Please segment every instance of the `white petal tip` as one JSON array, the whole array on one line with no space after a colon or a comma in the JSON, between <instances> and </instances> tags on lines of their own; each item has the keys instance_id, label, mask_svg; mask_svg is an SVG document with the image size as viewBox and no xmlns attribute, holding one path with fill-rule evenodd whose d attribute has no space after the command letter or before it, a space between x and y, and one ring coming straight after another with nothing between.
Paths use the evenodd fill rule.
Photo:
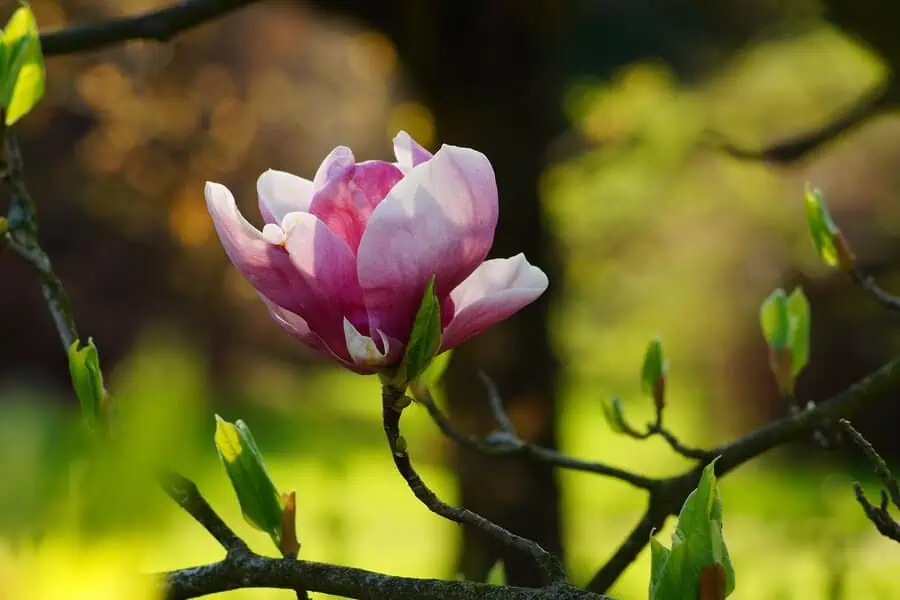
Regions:
<instances>
[{"instance_id":1,"label":"white petal tip","mask_svg":"<svg viewBox=\"0 0 900 600\"><path fill-rule=\"evenodd\" d=\"M364 367L376 367L384 364L387 359L389 354L388 341L383 333L378 331L386 350L382 353L372 338L362 335L349 320L345 318L343 323L346 343L348 352L355 364Z\"/></svg>"},{"instance_id":2,"label":"white petal tip","mask_svg":"<svg viewBox=\"0 0 900 600\"><path fill-rule=\"evenodd\" d=\"M285 245L286 238L284 230L277 225L269 223L265 225L262 231L262 236L265 241L271 244L281 246Z\"/></svg>"}]
</instances>

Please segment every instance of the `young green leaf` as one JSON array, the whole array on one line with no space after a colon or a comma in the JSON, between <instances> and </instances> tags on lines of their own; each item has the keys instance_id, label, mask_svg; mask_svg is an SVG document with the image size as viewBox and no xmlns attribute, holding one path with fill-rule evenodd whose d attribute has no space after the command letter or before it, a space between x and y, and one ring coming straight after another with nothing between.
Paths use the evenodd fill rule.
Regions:
<instances>
[{"instance_id":1,"label":"young green leaf","mask_svg":"<svg viewBox=\"0 0 900 600\"><path fill-rule=\"evenodd\" d=\"M760 308L760 320L764 337L769 347L778 350L788 346L790 326L786 296L783 289L778 288L763 301Z\"/></svg>"},{"instance_id":2,"label":"young green leaf","mask_svg":"<svg viewBox=\"0 0 900 600\"><path fill-rule=\"evenodd\" d=\"M798 285L787 299L787 310L789 318L789 346L791 350L793 376L797 377L807 364L809 360L811 321L809 304L802 290Z\"/></svg>"},{"instance_id":3,"label":"young green leaf","mask_svg":"<svg viewBox=\"0 0 900 600\"><path fill-rule=\"evenodd\" d=\"M833 221L825 205L824 199L820 191L807 185L805 192L805 209L809 231L815 247L819 255L826 264L833 267L848 269L853 267L855 262L853 256L841 231Z\"/></svg>"},{"instance_id":4,"label":"young green leaf","mask_svg":"<svg viewBox=\"0 0 900 600\"><path fill-rule=\"evenodd\" d=\"M281 546L283 519L283 510L282 497L277 490L266 468L262 457L249 429L243 421L237 420L233 425L216 415L216 429L214 439L218 453L235 491L245 520L253 527L269 534L277 548Z\"/></svg>"},{"instance_id":5,"label":"young green leaf","mask_svg":"<svg viewBox=\"0 0 900 600\"><path fill-rule=\"evenodd\" d=\"M97 348L90 337L87 344L82 348L80 340L76 340L70 347L68 353L70 374L73 386L80 403L83 417L89 429L95 432L103 430L105 426L106 416L107 393L104 386Z\"/></svg>"},{"instance_id":6,"label":"young green leaf","mask_svg":"<svg viewBox=\"0 0 900 600\"><path fill-rule=\"evenodd\" d=\"M667 371L667 364L664 358L661 340L657 338L651 341L645 353L641 374L642 388L644 392L651 395L658 410L662 410L665 402L665 379Z\"/></svg>"},{"instance_id":7,"label":"young green leaf","mask_svg":"<svg viewBox=\"0 0 900 600\"><path fill-rule=\"evenodd\" d=\"M733 591L735 578L732 564L726 547L722 530L722 510L717 488L713 462L704 469L698 487L690 494L682 508L672 540L672 548L668 551L660 544L652 546L650 600L691 599L698 598L704 570L720 564L724 571L725 597Z\"/></svg>"},{"instance_id":8,"label":"young green leaf","mask_svg":"<svg viewBox=\"0 0 900 600\"><path fill-rule=\"evenodd\" d=\"M606 401L602 402L602 406L604 417L612 431L616 433L623 433L629 428L625 421L620 398L613 398L610 402Z\"/></svg>"},{"instance_id":9,"label":"young green leaf","mask_svg":"<svg viewBox=\"0 0 900 600\"><path fill-rule=\"evenodd\" d=\"M441 318L439 302L435 294L435 277L432 276L425 290L422 301L416 315L405 354L400 367L398 387L404 387L408 382L416 379L425 371L439 350L441 342Z\"/></svg>"},{"instance_id":10,"label":"young green leaf","mask_svg":"<svg viewBox=\"0 0 900 600\"><path fill-rule=\"evenodd\" d=\"M45 87L45 71L36 21L30 9L25 5L16 10L4 29L2 34L3 60L0 83L0 104L5 110L5 125L11 125L33 109L43 95Z\"/></svg>"}]
</instances>

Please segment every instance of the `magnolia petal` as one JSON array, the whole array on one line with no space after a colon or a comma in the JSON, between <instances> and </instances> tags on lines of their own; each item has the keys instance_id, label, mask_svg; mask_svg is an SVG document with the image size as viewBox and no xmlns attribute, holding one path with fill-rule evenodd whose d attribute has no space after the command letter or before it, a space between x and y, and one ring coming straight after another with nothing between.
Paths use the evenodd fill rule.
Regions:
<instances>
[{"instance_id":1,"label":"magnolia petal","mask_svg":"<svg viewBox=\"0 0 900 600\"><path fill-rule=\"evenodd\" d=\"M260 296L267 307L272 318L281 328L297 338L306 345L330 359L337 361L344 367L361 374L368 374L369 370L361 369L350 360L346 360L328 347L322 339L311 330L305 320L298 315L278 306L263 296Z\"/></svg>"},{"instance_id":2,"label":"magnolia petal","mask_svg":"<svg viewBox=\"0 0 900 600\"><path fill-rule=\"evenodd\" d=\"M400 130L393 140L394 153L397 160L398 167L405 173L417 165L427 161L432 158L432 154L418 143L405 131Z\"/></svg>"},{"instance_id":3,"label":"magnolia petal","mask_svg":"<svg viewBox=\"0 0 900 600\"><path fill-rule=\"evenodd\" d=\"M497 191L493 170L487 158L475 150L445 145L428 161L415 166L387 195L370 217L357 251L359 280L364 292L371 325L400 340L406 340L427 283L432 276L436 276L436 294L441 301L483 261L491 246L498 216Z\"/></svg>"},{"instance_id":4,"label":"magnolia petal","mask_svg":"<svg viewBox=\"0 0 900 600\"><path fill-rule=\"evenodd\" d=\"M315 192L309 211L320 219L333 231L343 238L355 254L357 250L368 220L379 203L383 200L394 185L403 178L402 172L395 165L382 161L366 161L345 169L336 177L329 180L324 187Z\"/></svg>"},{"instance_id":5,"label":"magnolia petal","mask_svg":"<svg viewBox=\"0 0 900 600\"><path fill-rule=\"evenodd\" d=\"M206 203L215 227L226 253L239 271L257 291L278 304L296 312L301 312L304 302L303 297L308 294L308 290L297 284L297 272L287 252L282 246L269 243L259 231L243 217L237 208L234 197L224 185L208 181L205 188Z\"/></svg>"},{"instance_id":6,"label":"magnolia petal","mask_svg":"<svg viewBox=\"0 0 900 600\"><path fill-rule=\"evenodd\" d=\"M458 345L517 312L540 296L548 287L548 278L542 270L528 263L523 253L510 258L488 260L478 268L450 294L457 312L444 331L441 348L442 352Z\"/></svg>"},{"instance_id":7,"label":"magnolia petal","mask_svg":"<svg viewBox=\"0 0 900 600\"><path fill-rule=\"evenodd\" d=\"M303 178L286 172L269 169L258 178L257 185L257 192L259 200L259 208L265 222L280 225L285 215L291 212L299 211L308 212L310 203L314 192L313 183Z\"/></svg>"},{"instance_id":8,"label":"magnolia petal","mask_svg":"<svg viewBox=\"0 0 900 600\"><path fill-rule=\"evenodd\" d=\"M285 246L298 277L310 292L304 295L302 309L293 311L305 320L312 331L319 335L332 351L345 360L349 358L344 339L343 322L345 315L357 326L367 330L368 326L362 293L357 278L355 256L347 244L312 213L290 213L286 220L291 222L286 234ZM278 303L286 308L291 307Z\"/></svg>"},{"instance_id":9,"label":"magnolia petal","mask_svg":"<svg viewBox=\"0 0 900 600\"><path fill-rule=\"evenodd\" d=\"M401 358L402 344L396 340L390 338L380 331L376 330L381 342L381 349L372 337L362 335L349 320L345 318L344 323L345 341L348 352L356 366L369 372L375 372L381 368L395 363Z\"/></svg>"},{"instance_id":10,"label":"magnolia petal","mask_svg":"<svg viewBox=\"0 0 900 600\"><path fill-rule=\"evenodd\" d=\"M313 180L314 190L318 190L324 187L329 181L342 175L344 171L353 167L355 163L355 159L351 149L345 146L338 146L331 151L318 168Z\"/></svg>"}]
</instances>

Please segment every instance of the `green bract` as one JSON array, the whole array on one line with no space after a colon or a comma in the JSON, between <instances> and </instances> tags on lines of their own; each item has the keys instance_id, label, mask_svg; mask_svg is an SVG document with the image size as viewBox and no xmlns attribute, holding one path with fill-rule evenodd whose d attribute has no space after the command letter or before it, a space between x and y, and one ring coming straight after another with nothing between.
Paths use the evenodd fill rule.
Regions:
<instances>
[{"instance_id":1,"label":"green bract","mask_svg":"<svg viewBox=\"0 0 900 600\"><path fill-rule=\"evenodd\" d=\"M98 431L104 428L106 408L106 391L104 387L102 373L100 368L98 351L90 337L86 346L80 348L81 340L75 340L68 350L69 366L73 387L79 400L83 416L89 429L93 431Z\"/></svg>"},{"instance_id":2,"label":"green bract","mask_svg":"<svg viewBox=\"0 0 900 600\"><path fill-rule=\"evenodd\" d=\"M422 301L416 315L404 356L399 368L398 374L392 383L399 388L405 388L407 383L416 379L425 372L440 348L442 335L440 307L438 300L435 294L435 278L433 275L425 290Z\"/></svg>"},{"instance_id":3,"label":"green bract","mask_svg":"<svg viewBox=\"0 0 900 600\"><path fill-rule=\"evenodd\" d=\"M650 600L696 599L699 594L701 573L707 568L719 564L725 570L725 596L729 595L735 587L735 575L722 533L722 509L718 494L714 469L715 461L704 469L699 485L686 500L679 515L678 523L672 538L672 548L668 549L655 539L651 537L651 567Z\"/></svg>"},{"instance_id":4,"label":"green bract","mask_svg":"<svg viewBox=\"0 0 900 600\"><path fill-rule=\"evenodd\" d=\"M43 95L45 84L45 72L36 22L30 9L25 5L16 10L3 30L0 54L0 104L5 112L5 125L12 125L33 108Z\"/></svg>"},{"instance_id":5,"label":"green bract","mask_svg":"<svg viewBox=\"0 0 900 600\"><path fill-rule=\"evenodd\" d=\"M237 496L245 520L253 527L269 534L276 546L280 548L282 533L283 509L282 500L265 466L262 456L257 447L249 429L243 421L237 420L233 425L216 415L215 445Z\"/></svg>"}]
</instances>

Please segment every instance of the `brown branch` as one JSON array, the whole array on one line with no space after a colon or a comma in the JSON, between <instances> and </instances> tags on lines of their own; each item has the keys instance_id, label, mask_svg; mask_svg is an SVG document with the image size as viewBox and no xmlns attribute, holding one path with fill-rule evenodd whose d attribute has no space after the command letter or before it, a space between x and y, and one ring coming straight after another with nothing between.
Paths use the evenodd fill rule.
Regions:
<instances>
[{"instance_id":1,"label":"brown branch","mask_svg":"<svg viewBox=\"0 0 900 600\"><path fill-rule=\"evenodd\" d=\"M565 580L565 571L558 558L544 549L537 543L514 534L485 518L465 508L452 507L440 500L434 492L430 490L412 466L406 447L405 439L400 434L399 425L402 411L409 403L409 399L402 393L388 386L383 387L383 425L396 467L415 495L429 510L449 520L475 528L504 546L532 556L544 575L547 583L552 583Z\"/></svg>"},{"instance_id":2,"label":"brown branch","mask_svg":"<svg viewBox=\"0 0 900 600\"><path fill-rule=\"evenodd\" d=\"M892 311L900 311L900 298L885 291L875 282L873 278L863 273L857 266L849 270L849 274L855 283L875 300L885 308Z\"/></svg>"},{"instance_id":3,"label":"brown branch","mask_svg":"<svg viewBox=\"0 0 900 600\"><path fill-rule=\"evenodd\" d=\"M710 451L713 457L718 456L715 473L721 477L745 463L778 446L810 436L817 430L839 418L848 416L900 386L900 355L873 373L826 401L763 426L733 441ZM586 588L599 593L607 590L649 541L649 530L662 526L667 516L677 514L687 497L699 482L702 469L712 461L706 460L680 475L659 481L656 487L650 491L650 507L630 536L608 562L597 571Z\"/></svg>"},{"instance_id":4,"label":"brown branch","mask_svg":"<svg viewBox=\"0 0 900 600\"><path fill-rule=\"evenodd\" d=\"M163 487L173 500L204 527L228 551L225 559L215 563L160 574L164 596L169 600L182 600L236 589L251 588L276 588L288 590L306 590L365 600L419 600L423 598L442 598L448 600L606 600L605 596L578 589L560 580L543 589L536 589L488 585L484 583L400 577L349 567L285 558L264 557L252 552L222 520L202 496L194 483L179 475L170 474L163 477Z\"/></svg>"},{"instance_id":5,"label":"brown branch","mask_svg":"<svg viewBox=\"0 0 900 600\"><path fill-rule=\"evenodd\" d=\"M875 472L884 487L881 492L881 503L879 507L872 505L866 497L859 482L854 483L855 496L867 517L881 534L895 541L900 542L900 525L890 515L888 511L888 504L889 498L897 508L900 508L900 484L892 474L886 463L867 439L852 426L848 420L840 419L839 424L872 465Z\"/></svg>"},{"instance_id":6,"label":"brown branch","mask_svg":"<svg viewBox=\"0 0 900 600\"><path fill-rule=\"evenodd\" d=\"M200 493L195 483L177 473L166 473L161 478L160 485L169 497L209 532L212 537L218 541L229 554L250 552L248 546L219 516Z\"/></svg>"},{"instance_id":7,"label":"brown branch","mask_svg":"<svg viewBox=\"0 0 900 600\"><path fill-rule=\"evenodd\" d=\"M95 23L74 26L41 34L40 39L43 53L47 56L76 53L99 49L131 40L143 39L166 42L179 33L217 18L237 9L253 3L258 0L184 0L168 7L137 15L111 19Z\"/></svg>"},{"instance_id":8,"label":"brown branch","mask_svg":"<svg viewBox=\"0 0 900 600\"><path fill-rule=\"evenodd\" d=\"M66 353L78 337L77 330L67 294L60 280L53 270L50 259L40 246L38 239L37 209L27 190L25 183L23 162L17 142L10 131L5 131L3 153L0 159L0 176L8 188L11 200L8 218L5 221L5 226L0 233L0 240L21 257L34 269L40 282L42 294L53 319L61 342Z\"/></svg>"},{"instance_id":9,"label":"brown branch","mask_svg":"<svg viewBox=\"0 0 900 600\"><path fill-rule=\"evenodd\" d=\"M543 589L497 586L474 582L400 577L355 568L308 561L265 557L250 552L215 563L161 574L166 600L183 600L236 589L262 588L292 589L299 587L312 591L343 597L365 600L420 600L424 598L439 598L443 600L608 600L608 597L585 591L564 583L558 583Z\"/></svg>"},{"instance_id":10,"label":"brown branch","mask_svg":"<svg viewBox=\"0 0 900 600\"><path fill-rule=\"evenodd\" d=\"M484 438L462 433L451 423L449 419L437 406L428 389L413 387L417 402L425 407L432 419L443 434L463 445L490 456L526 456L557 467L601 475L617 479L641 489L650 490L657 484L658 480L608 465L604 463L581 460L531 443L521 439L512 431L496 432Z\"/></svg>"}]
</instances>

